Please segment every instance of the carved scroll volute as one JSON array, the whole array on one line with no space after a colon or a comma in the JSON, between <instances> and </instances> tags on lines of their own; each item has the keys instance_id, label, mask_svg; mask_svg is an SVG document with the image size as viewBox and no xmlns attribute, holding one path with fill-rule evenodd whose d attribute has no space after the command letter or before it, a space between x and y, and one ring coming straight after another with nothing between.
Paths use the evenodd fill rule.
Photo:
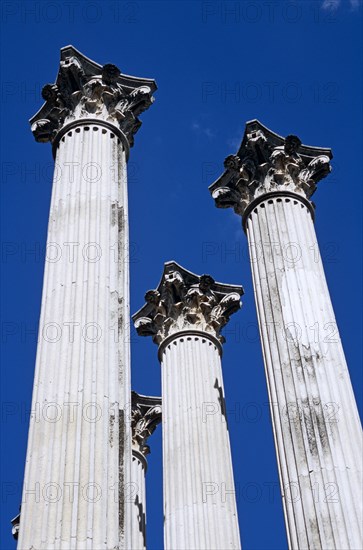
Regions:
<instances>
[{"instance_id":1,"label":"carved scroll volute","mask_svg":"<svg viewBox=\"0 0 363 550\"><path fill-rule=\"evenodd\" d=\"M53 142L57 134L63 126L78 119L97 118L113 124L120 129L129 141L129 146L133 145L133 137L141 125L138 116L151 105L154 99L152 95L156 88L154 80L137 78L124 75L114 64L107 64L102 67L84 56L71 46L62 49L59 72L55 83L45 85L41 93L45 103L38 113L30 120L32 131L36 140L40 142Z\"/></svg>"},{"instance_id":2,"label":"carved scroll volute","mask_svg":"<svg viewBox=\"0 0 363 550\"><path fill-rule=\"evenodd\" d=\"M225 340L220 333L232 314L238 310L241 306L240 298L243 293L242 287L233 285L225 285L215 282L211 276L207 275L198 276L186 270L174 262L168 262L165 266L162 279L157 289L148 291L145 296L146 305L133 316L136 330L140 336L152 336L154 342L159 345L167 337L178 332L191 330L204 331L216 337L221 343Z\"/></svg>"},{"instance_id":3,"label":"carved scroll volute","mask_svg":"<svg viewBox=\"0 0 363 550\"><path fill-rule=\"evenodd\" d=\"M132 440L132 448L145 456L150 453L150 449L147 443L148 439L152 434L162 419L161 397L152 397L140 395L133 391L132 394L131 418Z\"/></svg>"},{"instance_id":4,"label":"carved scroll volute","mask_svg":"<svg viewBox=\"0 0 363 550\"><path fill-rule=\"evenodd\" d=\"M232 207L239 214L243 216L247 207L257 198L267 193L285 191L299 195L308 200L315 191L317 183L331 172L330 161L332 157L331 150L302 145L298 136L290 135L284 139L263 126L260 122L254 120L246 124L246 128L242 143L237 154L228 156L224 161L225 171L209 188L217 207L222 208Z\"/></svg>"}]
</instances>

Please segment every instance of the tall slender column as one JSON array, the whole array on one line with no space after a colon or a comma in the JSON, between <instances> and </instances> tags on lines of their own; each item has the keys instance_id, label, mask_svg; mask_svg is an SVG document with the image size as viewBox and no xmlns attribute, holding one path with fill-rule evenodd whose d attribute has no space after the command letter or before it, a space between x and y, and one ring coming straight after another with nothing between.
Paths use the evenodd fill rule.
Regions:
<instances>
[{"instance_id":1,"label":"tall slender column","mask_svg":"<svg viewBox=\"0 0 363 550\"><path fill-rule=\"evenodd\" d=\"M61 61L56 83L46 85L41 92L46 103L31 120L32 130L37 142L52 142L55 159L55 168L48 230L47 249L38 344L18 546L22 550L80 549L109 550L129 547L124 492L131 475L131 436L125 413L130 394L130 368L128 328L129 311L128 218L126 163L133 136L141 124L136 116L151 104L155 82L122 75L115 65L99 66L71 46L61 49Z\"/></svg>"},{"instance_id":2,"label":"tall slender column","mask_svg":"<svg viewBox=\"0 0 363 550\"><path fill-rule=\"evenodd\" d=\"M167 262L158 289L147 292L145 298L147 303L132 317L139 335L146 336L151 335L159 348L162 376L163 424L164 525L165 550L220 550L240 548L240 541L229 438L227 426L221 365L222 341L220 330L228 322L230 315L239 309L242 287L217 283L208 275L200 277L186 270L174 262Z\"/></svg>"},{"instance_id":3,"label":"tall slender column","mask_svg":"<svg viewBox=\"0 0 363 550\"><path fill-rule=\"evenodd\" d=\"M144 396L132 391L132 416L131 420L132 432L132 469L130 493L132 504L131 529L131 542L130 549L135 550L142 550L146 549L146 499L145 476L147 468L147 461L146 456L150 453L150 449L147 443L148 437L153 433L157 426L161 421L161 399L157 397Z\"/></svg>"},{"instance_id":4,"label":"tall slender column","mask_svg":"<svg viewBox=\"0 0 363 550\"><path fill-rule=\"evenodd\" d=\"M318 181L330 172L331 151L302 145L297 136L289 136L284 139L270 131L257 121L248 122L239 152L225 159L225 172L210 188L218 208L231 207L242 216L249 243L252 272L278 462L289 544L292 549L356 549L362 547L362 437L359 417L314 230L314 206L310 199Z\"/></svg>"}]
</instances>

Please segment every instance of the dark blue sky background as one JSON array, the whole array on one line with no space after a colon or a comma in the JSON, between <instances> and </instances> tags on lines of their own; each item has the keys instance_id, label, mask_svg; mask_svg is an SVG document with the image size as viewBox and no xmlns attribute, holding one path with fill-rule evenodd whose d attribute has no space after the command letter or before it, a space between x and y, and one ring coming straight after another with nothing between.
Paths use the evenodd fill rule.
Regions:
<instances>
[{"instance_id":1,"label":"dark blue sky background","mask_svg":"<svg viewBox=\"0 0 363 550\"><path fill-rule=\"evenodd\" d=\"M361 325L362 72L362 7L358 1L342 1L148 2L73 1L11 2L4 0L2 4L2 215L2 394L1 549L15 548L9 521L17 512L20 504L36 348L36 328L40 311L44 258L53 164L50 146L35 143L27 121L43 103L40 94L43 84L54 81L58 69L60 48L70 43L97 63L115 63L126 74L155 78L159 87L154 105L142 115L143 125L136 137L129 164L129 197L131 245L131 312L142 306L145 290L157 286L164 262L173 259L196 274L209 273L219 281L245 285L244 307L227 326L223 366L242 539L244 550L278 550L287 548L263 366L245 235L241 229L240 219L230 211L216 209L207 188L222 171L224 157L236 151L243 134L245 121L256 118L280 135L295 133L308 145L332 147L334 172L321 182L313 200L317 204L316 227L326 273L358 403L362 406ZM161 433L159 428L151 440L147 487L148 549L162 549ZM132 330L132 367L133 389L144 394L160 395L160 372L156 346L148 339L139 338Z\"/></svg>"}]
</instances>

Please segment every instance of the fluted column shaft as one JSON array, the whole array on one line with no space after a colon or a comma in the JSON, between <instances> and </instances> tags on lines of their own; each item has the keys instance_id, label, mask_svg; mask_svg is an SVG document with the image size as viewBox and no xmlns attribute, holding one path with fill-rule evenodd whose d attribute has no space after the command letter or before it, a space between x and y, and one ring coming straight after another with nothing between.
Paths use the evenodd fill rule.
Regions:
<instances>
[{"instance_id":1,"label":"fluted column shaft","mask_svg":"<svg viewBox=\"0 0 363 550\"><path fill-rule=\"evenodd\" d=\"M127 258L124 252L128 250L128 223L126 161L123 146L108 124L84 121L63 135L57 148L47 241L48 256L54 253L55 260L48 258L45 269L29 438L23 492L19 546L21 550L82 549L108 550L120 548L124 529L124 482L130 479L131 447L129 429L124 412L130 393L128 321L129 315L129 287Z\"/></svg>"},{"instance_id":2,"label":"fluted column shaft","mask_svg":"<svg viewBox=\"0 0 363 550\"><path fill-rule=\"evenodd\" d=\"M189 334L177 333L164 342L159 351L162 374L163 428L164 526L165 549L170 550L190 550L235 549L240 548L240 541L229 437L225 414L223 384L220 355L221 347L218 341L206 333L191 330Z\"/></svg>"},{"instance_id":3,"label":"fluted column shaft","mask_svg":"<svg viewBox=\"0 0 363 550\"><path fill-rule=\"evenodd\" d=\"M132 443L131 483L128 498L128 509L130 512L130 531L129 548L133 550L144 550L146 547L146 497L145 476L147 468L147 462L146 457L150 452L150 448L147 443L150 436L155 430L157 426L161 421L161 400L159 397L145 396L133 391L131 393L131 421Z\"/></svg>"},{"instance_id":4,"label":"fluted column shaft","mask_svg":"<svg viewBox=\"0 0 363 550\"><path fill-rule=\"evenodd\" d=\"M146 549L146 496L145 477L147 466L147 461L143 454L137 450L133 449L132 454L131 481L130 499L132 504L131 523L131 541L130 550L142 550Z\"/></svg>"},{"instance_id":5,"label":"fluted column shaft","mask_svg":"<svg viewBox=\"0 0 363 550\"><path fill-rule=\"evenodd\" d=\"M268 387L289 543L292 549L356 549L362 547L362 443L360 423L351 384L318 248L311 212L306 200L281 194L256 201L245 222L249 244L254 287Z\"/></svg>"}]
</instances>

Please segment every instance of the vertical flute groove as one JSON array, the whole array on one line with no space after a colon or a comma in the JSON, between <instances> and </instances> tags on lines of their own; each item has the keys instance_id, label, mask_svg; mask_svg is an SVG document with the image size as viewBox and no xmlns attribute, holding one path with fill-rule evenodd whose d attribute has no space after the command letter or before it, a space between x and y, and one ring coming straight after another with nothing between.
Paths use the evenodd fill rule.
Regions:
<instances>
[{"instance_id":1,"label":"vertical flute groove","mask_svg":"<svg viewBox=\"0 0 363 550\"><path fill-rule=\"evenodd\" d=\"M360 443L359 421L340 339L322 344L324 328L335 321L320 257L317 264L309 256L310 244L314 245L315 236L310 212L297 200L276 197L259 203L249 215L247 226L254 286L270 401L277 399L277 407L271 406L281 485L284 494L284 508L290 548L304 548L324 549L358 548L360 544L359 503L359 466L356 460ZM296 244L302 255L297 262L289 262L285 252L291 244ZM339 406L339 422L329 422L329 406L335 403ZM299 324L298 340L288 331L289 323ZM262 248L261 256L253 258L252 239ZM311 331L316 322L320 333L317 344L312 340ZM299 494L297 499L292 498L294 483L298 488ZM271 268L265 249L267 244L271 253ZM270 335L263 324L274 323ZM330 494L332 490L338 492L337 502ZM289 405L295 412L295 417L290 419ZM281 416L285 407L287 415L285 424ZM273 248L277 244L278 252Z\"/></svg>"},{"instance_id":2,"label":"vertical flute groove","mask_svg":"<svg viewBox=\"0 0 363 550\"><path fill-rule=\"evenodd\" d=\"M239 532L235 496L225 492L233 490L234 485L227 425L222 420L221 407L216 414L210 415L204 423L203 408L208 405L218 406L216 385L218 381L220 391L224 396L219 351L207 338L178 334L163 350L161 357L163 400L164 483L165 543L165 550L221 550L227 548L240 548Z\"/></svg>"},{"instance_id":3,"label":"vertical flute groove","mask_svg":"<svg viewBox=\"0 0 363 550\"><path fill-rule=\"evenodd\" d=\"M40 502L28 506L23 497L22 522L33 524L33 534L24 529L25 536L20 534L18 547L22 550L30 550L29 539L37 550L58 550L112 549L119 545L118 514L118 502L112 489L118 478L118 437L115 416L111 418L111 410L118 409L119 398L115 398L119 382L118 368L127 369L129 364L127 351L128 341L122 341L118 351L108 335L113 317L111 287L120 277L119 271L129 267L110 260L112 243L111 212L114 197L126 213L128 204L122 204L126 193L118 194L117 189L121 173L116 170L114 179L109 178L110 155L116 151L117 143L111 145L110 132L105 133L94 123L87 128L83 125L77 133L75 128L60 141L57 152L58 173L54 176L47 243L56 243L61 251L57 262L46 261L43 291L43 298L33 400L33 409L38 402L41 409L54 402L61 413L58 422L49 422L40 415L40 419L33 418L30 428L24 494L35 484L39 484L41 495ZM52 342L50 321L62 333L59 341ZM127 302L126 290L129 279L125 276L120 288L122 301ZM48 487L47 503L43 501L42 491ZM112 218L116 229L120 221L116 215ZM128 373L123 373L122 383L129 380ZM125 161L125 156L119 155L120 164ZM124 174L121 186L127 185ZM54 409L48 408L48 415L52 415ZM122 395L126 395L127 388L122 388ZM68 341L73 333L74 341ZM60 494L59 500L52 497Z\"/></svg>"}]
</instances>

